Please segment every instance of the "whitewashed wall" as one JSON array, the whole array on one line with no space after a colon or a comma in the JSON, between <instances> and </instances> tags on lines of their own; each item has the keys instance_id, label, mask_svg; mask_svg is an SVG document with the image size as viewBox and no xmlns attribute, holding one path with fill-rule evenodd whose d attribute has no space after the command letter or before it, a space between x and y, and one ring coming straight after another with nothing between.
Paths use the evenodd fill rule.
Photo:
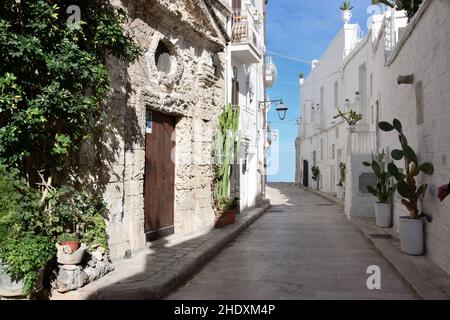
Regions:
<instances>
[{"instance_id":1,"label":"whitewashed wall","mask_svg":"<svg viewBox=\"0 0 450 320\"><path fill-rule=\"evenodd\" d=\"M376 125L379 120L391 121L396 118L402 121L405 133L412 147L416 150L421 161L431 161L436 168L433 177L425 176L421 177L421 182L429 184L424 203L424 211L432 215L435 221L426 224L426 233L427 255L445 270L450 273L450 198L442 203L436 197L438 186L450 181L450 18L450 2L438 0L427 0L405 30L396 31L395 35L401 34L394 49L389 52L385 51L390 35L385 33L380 17L375 17L373 32L368 33L367 40L359 43L342 63L342 92L346 95L339 100L348 98L351 105L356 101L355 92L360 90L359 67L366 64L367 103L365 109L357 109L364 114L364 121L358 130L373 131L377 137L374 150L384 148L388 151L399 147L398 139L395 133L385 133L378 130ZM320 148L320 138L326 137L325 133L308 138L310 131L301 143L301 157L310 157L312 150ZM346 213L356 204L355 187L347 187ZM414 74L414 85L397 85L398 75ZM396 194L394 205L395 218L408 214ZM350 166L348 179L355 176L357 171L364 170L360 165L349 161ZM317 93L313 94L304 86L302 90L303 98L314 96L317 100ZM397 13L396 28L404 26L406 21ZM322 185L323 191L332 191L324 179ZM304 118L308 121L308 110L304 110ZM398 229L397 218L393 228ZM322 174L324 165L319 163ZM305 84L311 79L307 78Z\"/></svg>"}]
</instances>

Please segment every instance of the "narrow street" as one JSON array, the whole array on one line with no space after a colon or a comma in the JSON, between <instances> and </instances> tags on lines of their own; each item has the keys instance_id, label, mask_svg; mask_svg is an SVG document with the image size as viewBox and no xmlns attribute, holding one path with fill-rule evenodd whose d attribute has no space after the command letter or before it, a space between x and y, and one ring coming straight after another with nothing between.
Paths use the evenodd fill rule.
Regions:
<instances>
[{"instance_id":1,"label":"narrow street","mask_svg":"<svg viewBox=\"0 0 450 320\"><path fill-rule=\"evenodd\" d=\"M389 264L365 241L363 237L347 220L342 209L313 194L306 192L292 184L277 183L267 186L267 197L271 200L272 206L264 215L230 244L190 280L166 298L169 299L359 299L416 299L414 291L407 286ZM381 272L381 290L368 290L366 283L368 277L367 268L372 265L380 266Z\"/></svg>"}]
</instances>

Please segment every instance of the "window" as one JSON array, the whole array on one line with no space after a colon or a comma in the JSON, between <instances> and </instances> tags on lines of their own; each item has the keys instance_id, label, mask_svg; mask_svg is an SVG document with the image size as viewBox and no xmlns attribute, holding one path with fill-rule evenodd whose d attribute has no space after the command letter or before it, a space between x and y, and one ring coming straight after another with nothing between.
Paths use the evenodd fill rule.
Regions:
<instances>
[{"instance_id":1,"label":"window","mask_svg":"<svg viewBox=\"0 0 450 320\"><path fill-rule=\"evenodd\" d=\"M164 42L160 41L156 50L155 55L155 61L157 68L158 71L162 72L167 73L167 74L171 72L171 55L168 47Z\"/></svg>"},{"instance_id":2,"label":"window","mask_svg":"<svg viewBox=\"0 0 450 320\"><path fill-rule=\"evenodd\" d=\"M335 159L335 144L332 144L331 151L331 155L332 159Z\"/></svg>"},{"instance_id":3,"label":"window","mask_svg":"<svg viewBox=\"0 0 450 320\"><path fill-rule=\"evenodd\" d=\"M339 127L335 127L335 135L338 140L339 137Z\"/></svg>"}]
</instances>

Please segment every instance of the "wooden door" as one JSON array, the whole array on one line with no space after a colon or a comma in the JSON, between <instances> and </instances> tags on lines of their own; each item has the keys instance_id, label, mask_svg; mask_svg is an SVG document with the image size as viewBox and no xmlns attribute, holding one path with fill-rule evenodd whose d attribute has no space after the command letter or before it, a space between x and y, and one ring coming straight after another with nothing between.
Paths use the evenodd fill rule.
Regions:
<instances>
[{"instance_id":1,"label":"wooden door","mask_svg":"<svg viewBox=\"0 0 450 320\"><path fill-rule=\"evenodd\" d=\"M168 235L174 233L174 185L175 169L174 158L172 161L172 153L175 147L175 142L171 140L175 129L175 122L174 118L158 112L148 111L146 121L146 154L145 177L144 199L145 211L145 230L147 241L154 240Z\"/></svg>"}]
</instances>

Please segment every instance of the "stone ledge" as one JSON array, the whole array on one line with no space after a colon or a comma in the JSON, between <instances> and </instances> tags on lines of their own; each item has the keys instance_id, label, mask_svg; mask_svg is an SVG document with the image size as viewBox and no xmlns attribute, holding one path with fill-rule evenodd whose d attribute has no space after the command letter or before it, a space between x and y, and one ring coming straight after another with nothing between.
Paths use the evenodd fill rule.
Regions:
<instances>
[{"instance_id":1,"label":"stone ledge","mask_svg":"<svg viewBox=\"0 0 450 320\"><path fill-rule=\"evenodd\" d=\"M270 206L270 201L264 199L257 207L248 209L239 214L235 224L219 229L215 229L208 233L197 237L180 241L173 237L171 240L161 239L141 254L129 260L121 262L114 271L103 278L78 290L64 294L53 292L51 300L148 300L161 299L199 270L202 266L262 215ZM175 245L167 247L173 239L174 239ZM143 266L139 270L139 265Z\"/></svg>"},{"instance_id":2,"label":"stone ledge","mask_svg":"<svg viewBox=\"0 0 450 320\"><path fill-rule=\"evenodd\" d=\"M396 270L402 277L417 293L423 300L450 300L450 276L443 270L425 256L410 256L401 252L399 240L393 236L392 230L376 227L374 218L365 218L357 217L349 220L375 248ZM370 236L372 234L383 234L390 235L392 238L374 238Z\"/></svg>"}]
</instances>

